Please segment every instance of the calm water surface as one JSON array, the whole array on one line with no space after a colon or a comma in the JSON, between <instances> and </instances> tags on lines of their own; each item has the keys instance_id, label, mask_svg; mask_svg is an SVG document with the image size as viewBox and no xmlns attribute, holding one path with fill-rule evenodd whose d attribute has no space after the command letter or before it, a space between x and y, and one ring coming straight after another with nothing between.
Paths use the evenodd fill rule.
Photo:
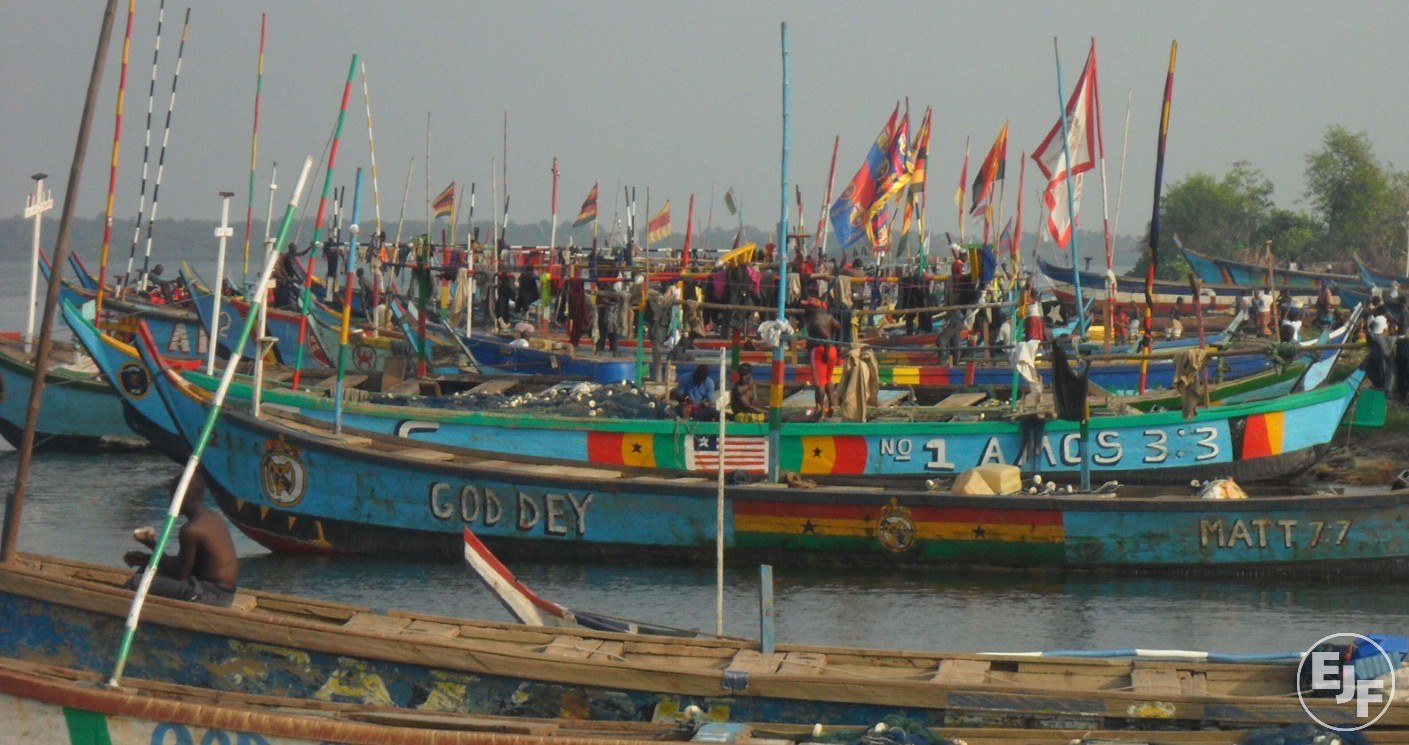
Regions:
<instances>
[{"instance_id":1,"label":"calm water surface","mask_svg":"<svg viewBox=\"0 0 1409 745\"><path fill-rule=\"evenodd\" d=\"M788 642L921 649L1024 651L1050 649L1177 648L1235 652L1301 651L1326 634L1342 631L1409 633L1408 581L1347 582L1343 581L1128 579L1095 576L921 571L894 573L824 571L778 567L775 571L777 639ZM178 466L158 454L133 455L41 455L36 458L23 515L20 549L118 565L123 552L136 547L130 530L162 521ZM238 534L243 586L371 606L503 620L510 617L462 564L277 556ZM676 626L712 629L715 615L715 573L712 566L585 565L516 563L512 568L529 587L571 607L623 615ZM730 567L725 574L725 633L757 637L758 575L754 567ZM9 249L0 263L0 328L22 329L29 269ZM16 458L9 450L0 453L0 478L11 491ZM196 262L211 277L211 261Z\"/></svg>"}]
</instances>

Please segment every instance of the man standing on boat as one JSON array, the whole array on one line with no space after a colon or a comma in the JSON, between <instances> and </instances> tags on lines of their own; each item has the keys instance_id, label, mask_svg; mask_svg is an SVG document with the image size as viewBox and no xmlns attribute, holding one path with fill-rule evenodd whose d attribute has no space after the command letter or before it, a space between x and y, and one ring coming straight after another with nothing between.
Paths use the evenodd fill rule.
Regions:
<instances>
[{"instance_id":1,"label":"man standing on boat","mask_svg":"<svg viewBox=\"0 0 1409 745\"><path fill-rule=\"evenodd\" d=\"M815 392L816 409L815 418L819 421L833 414L838 398L833 372L838 362L839 355L835 340L841 329L841 325L828 311L824 302L815 298L807 298L802 303L809 310L804 323Z\"/></svg>"},{"instance_id":2,"label":"man standing on boat","mask_svg":"<svg viewBox=\"0 0 1409 745\"><path fill-rule=\"evenodd\" d=\"M227 527L222 519L203 505L204 483L201 473L196 472L182 501L181 514L188 520L179 530L179 550L175 556L165 555L161 558L150 589L151 594L181 600L228 607L233 601L239 573L238 555ZM131 567L145 567L152 555L147 552L132 550L124 554L124 562ZM147 547L156 549L156 532L151 526L134 530L134 538ZM136 589L141 580L140 570L124 585L128 589Z\"/></svg>"}]
</instances>

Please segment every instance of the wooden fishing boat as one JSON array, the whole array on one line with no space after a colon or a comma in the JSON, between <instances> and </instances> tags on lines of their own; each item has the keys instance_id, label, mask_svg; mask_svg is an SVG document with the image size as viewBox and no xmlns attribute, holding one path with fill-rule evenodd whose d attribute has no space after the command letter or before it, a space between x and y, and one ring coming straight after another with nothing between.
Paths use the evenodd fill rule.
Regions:
<instances>
[{"instance_id":1,"label":"wooden fishing boat","mask_svg":"<svg viewBox=\"0 0 1409 745\"><path fill-rule=\"evenodd\" d=\"M1206 282L1233 285L1249 290L1267 286L1269 281L1269 267L1212 257L1196 252L1181 245L1180 250L1196 275ZM1333 290L1339 287L1354 288L1362 284L1360 276L1353 275L1290 269L1272 268L1271 271L1277 287L1291 291L1295 296L1298 291L1316 293L1323 281L1331 282Z\"/></svg>"},{"instance_id":2,"label":"wooden fishing boat","mask_svg":"<svg viewBox=\"0 0 1409 745\"><path fill-rule=\"evenodd\" d=\"M148 442L133 433L124 420L122 404L91 358L80 355L75 345L55 343L45 372L46 383L41 402L41 415L36 429L35 448L40 449L88 452L95 450L145 448ZM19 332L0 333L0 434L15 447L19 447L35 372L33 358Z\"/></svg>"},{"instance_id":3,"label":"wooden fishing boat","mask_svg":"<svg viewBox=\"0 0 1409 745\"><path fill-rule=\"evenodd\" d=\"M107 688L96 673L0 658L0 716L7 722L6 739L21 742L106 743L112 745L147 745L151 743L278 743L282 745L337 743L380 745L387 743L466 745L621 745L645 742L688 742L697 734L730 736L715 741L746 745L764 742L749 726L720 724L601 722L521 717L475 716L363 703L254 695L196 686L127 678L119 689ZM1236 736L1223 732L1219 743ZM779 745L772 732L767 742ZM1055 743L1058 732L1046 736Z\"/></svg>"},{"instance_id":4,"label":"wooden fishing boat","mask_svg":"<svg viewBox=\"0 0 1409 745\"><path fill-rule=\"evenodd\" d=\"M133 677L253 695L372 703L427 711L625 721L680 720L689 706L697 706L706 718L745 722L788 722L867 726L890 716L903 716L919 726L1166 729L1172 727L1250 728L1306 722L1295 692L1297 656L1062 657L1006 653L982 654L876 650L781 644L766 654L753 642L724 639L684 639L522 626L361 607L242 589L232 607L222 608L150 598L126 670ZM0 566L0 617L26 620L0 626L0 654L25 661L99 671L110 670L131 593L119 588L128 571L48 557L24 555ZM1322 698L1307 700L1315 714L1330 725L1355 722L1354 707ZM1409 728L1409 709L1391 706L1374 732Z\"/></svg>"},{"instance_id":5,"label":"wooden fishing boat","mask_svg":"<svg viewBox=\"0 0 1409 745\"><path fill-rule=\"evenodd\" d=\"M1360 278L1366 288L1385 287L1391 287L1397 285L1401 287L1409 287L1409 277L1375 269L1367 265L1357 254L1352 254Z\"/></svg>"},{"instance_id":6,"label":"wooden fishing boat","mask_svg":"<svg viewBox=\"0 0 1409 745\"><path fill-rule=\"evenodd\" d=\"M711 479L667 475L602 459L590 465L566 460L549 447L511 457L387 436L269 410L264 420L228 410L216 423L204 466L221 507L248 536L277 551L450 558L461 554L460 529L470 527L499 553L565 556L695 559L712 552L717 490ZM1256 500L1207 501L1168 487L1112 495L1027 494L981 497L918 489L876 475L858 483L800 489L770 483L734 484L728 490L725 534L737 557L778 562L973 565L1190 572L1247 572L1396 571L1409 547L1409 536L1391 527L1409 511L1409 492L1361 494L1303 493L1281 486ZM1126 417L1145 424L1131 433L1101 421L1091 428L1096 477L1108 479L1113 470L1100 462L1126 442L1139 449L1121 475L1160 470L1159 458L1189 461L1223 446L1211 419L1184 422L1177 412ZM1248 417L1236 428L1242 458L1220 467L1187 466L1162 479L1166 484L1199 472L1245 475L1248 482L1278 457L1258 457L1253 447L1267 447L1268 424L1281 421L1283 443L1311 428L1291 407ZM206 416L200 392L169 372L156 385L188 440L194 440ZM1359 377L1282 401L1313 397L1310 416L1338 422ZM1044 434L1042 447L1057 463L1076 456L1075 426ZM1219 415L1270 405L1264 403L1215 407ZM712 436L705 430L689 439L701 451ZM836 447L821 436L811 441L818 450ZM1323 447L1297 454L1311 462ZM944 439L930 438L930 455Z\"/></svg>"},{"instance_id":7,"label":"wooden fishing boat","mask_svg":"<svg viewBox=\"0 0 1409 745\"><path fill-rule=\"evenodd\" d=\"M205 326L192 308L167 305L158 305L133 299L118 299L110 288L103 298L103 317L98 321L104 329L130 339L135 333L137 321L141 320L147 323L164 356L174 360L207 360L209 340ZM69 254L69 261L80 281L63 280L62 298L77 307L95 298L96 280L92 278L74 254ZM41 270L47 279L50 269L50 261L41 254Z\"/></svg>"},{"instance_id":8,"label":"wooden fishing boat","mask_svg":"<svg viewBox=\"0 0 1409 745\"><path fill-rule=\"evenodd\" d=\"M1244 481L1282 479L1308 468L1324 453L1363 376L1357 373L1348 381L1278 399L1207 409L1186 422L1178 412L1099 417L1093 426L1090 468L1102 478L1162 483L1175 479L1231 477ZM985 463L1010 463L1049 477L1073 477L1079 470L1076 423L997 418L989 421L969 411L968 421L889 421L873 423L785 422L780 437L778 469L814 476L900 479L915 482L948 476ZM715 423L675 420L598 419L480 411L469 412L421 407L386 407L350 400L341 409L347 426L410 437L422 443L469 447L515 457L550 456L564 462L674 471L713 471L720 458ZM722 459L728 469L759 473L768 471L767 425L731 423ZM199 398L197 389L169 370L153 381L158 390L169 387ZM308 407L309 415L331 418L333 407L330 402ZM1022 458L1024 436L1036 444L1036 453ZM273 404L281 401L273 390L265 398ZM150 358L149 371L165 367Z\"/></svg>"},{"instance_id":9,"label":"wooden fishing boat","mask_svg":"<svg viewBox=\"0 0 1409 745\"><path fill-rule=\"evenodd\" d=\"M1070 286L1078 279L1085 290L1096 291L1098 300L1092 307L1098 312L1104 305L1107 279L1104 274L1086 271L1076 271L1070 267L1064 267L1053 264L1039 255L1036 259L1039 270L1054 282ZM1160 279L1155 282L1155 315L1167 315L1173 308L1176 300L1182 299L1192 315L1193 290L1188 283ZM1203 300L1205 311L1212 313L1230 310L1242 288L1221 282L1204 284ZM1136 304L1143 308L1145 301L1145 281L1144 277L1116 276L1116 303L1122 305ZM1070 291L1062 290L1056 296L1065 300L1075 298Z\"/></svg>"}]
</instances>

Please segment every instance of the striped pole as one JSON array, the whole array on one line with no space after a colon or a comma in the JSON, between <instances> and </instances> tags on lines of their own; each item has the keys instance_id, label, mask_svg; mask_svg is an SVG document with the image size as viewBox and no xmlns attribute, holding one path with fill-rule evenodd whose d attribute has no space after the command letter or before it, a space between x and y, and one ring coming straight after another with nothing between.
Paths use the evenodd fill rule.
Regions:
<instances>
[{"instance_id":1,"label":"striped pole","mask_svg":"<svg viewBox=\"0 0 1409 745\"><path fill-rule=\"evenodd\" d=\"M151 557L144 570L126 620L114 668L107 685L114 688L119 685L129 656L143 606L173 530L176 518L210 438L237 369L237 365L257 318L258 313L248 313L238 336L232 344L230 357L194 447L175 488L165 521L155 543ZM312 166L312 157L308 156L305 161L297 187L292 191L275 246L283 245L291 228L298 200ZM249 297L252 305L262 306L278 255L278 250L270 252L254 293Z\"/></svg>"},{"instance_id":2,"label":"striped pole","mask_svg":"<svg viewBox=\"0 0 1409 745\"><path fill-rule=\"evenodd\" d=\"M164 162L169 140L172 116L176 100L177 86L184 56L184 46L188 37L190 12L189 6L186 11L178 49L177 60L173 76L168 108L165 119L161 148L159 153L157 173L153 188L151 213L148 217L145 241L144 259L140 285L140 289L146 289L147 285L149 264L153 243L154 224L157 216L160 185L164 170Z\"/></svg>"},{"instance_id":3,"label":"striped pole","mask_svg":"<svg viewBox=\"0 0 1409 745\"><path fill-rule=\"evenodd\" d=\"M338 355L334 401L335 415L334 419L335 433L342 433L343 392L350 333L354 275L353 262L349 259L345 264L345 283L341 316L339 353ZM354 190L348 245L349 256L355 255L360 228L358 224L361 200L362 169L358 168L355 173Z\"/></svg>"},{"instance_id":4,"label":"striped pole","mask_svg":"<svg viewBox=\"0 0 1409 745\"><path fill-rule=\"evenodd\" d=\"M358 54L353 54L341 100L340 110L333 135L322 189L315 219L314 234L312 240L315 246L319 243L322 231L328 196L332 183L341 134L345 119L352 84L358 62ZM311 287L315 270L315 262L317 257L310 252L306 268L304 285L301 295L301 312L298 325L297 348L291 386L293 390L298 390L301 379L301 370L307 342L307 333L308 318L311 307ZM281 236L280 244L284 243Z\"/></svg>"},{"instance_id":5,"label":"striped pole","mask_svg":"<svg viewBox=\"0 0 1409 745\"><path fill-rule=\"evenodd\" d=\"M258 140L266 33L266 14L261 14L259 51L258 55L256 88L254 101L247 203L247 209L241 280L241 288L247 285L251 244L254 193L257 167ZM268 224L265 232L269 230Z\"/></svg>"},{"instance_id":6,"label":"striped pole","mask_svg":"<svg viewBox=\"0 0 1409 745\"><path fill-rule=\"evenodd\" d=\"M129 254L129 261L120 282L119 296L125 294L130 284L144 216L150 154L151 137L155 90L161 39L163 30L165 0L160 0L155 39L152 68L149 84L149 94L144 139L144 147L139 196L139 202Z\"/></svg>"},{"instance_id":7,"label":"striped pole","mask_svg":"<svg viewBox=\"0 0 1409 745\"><path fill-rule=\"evenodd\" d=\"M116 104L108 189L106 201L104 229L99 262L99 272L95 300L95 321L101 321L102 307L105 291L107 265L111 242L116 182L119 160L120 142L131 41L135 11L135 0L129 0L127 18L122 52L119 82ZM31 301L31 314L34 305Z\"/></svg>"},{"instance_id":8,"label":"striped pole","mask_svg":"<svg viewBox=\"0 0 1409 745\"><path fill-rule=\"evenodd\" d=\"M788 98L789 80L789 66L786 22L781 24L782 82L782 143L779 228L777 317L780 322L786 322L785 309L787 281L787 261L786 250L788 194L789 102ZM776 482L778 478L780 449L781 412L784 388L784 359L783 350L787 340L781 339L773 350L771 375L769 429L768 436L769 453L768 474L770 481ZM725 457L721 448L721 460Z\"/></svg>"},{"instance_id":9,"label":"striped pole","mask_svg":"<svg viewBox=\"0 0 1409 745\"><path fill-rule=\"evenodd\" d=\"M364 101L369 144L370 160L370 170L372 182L375 225L375 234L380 235L382 228L377 169L375 153L375 144L373 130L373 122L368 82L365 61L361 65L361 76L363 85Z\"/></svg>"}]
</instances>

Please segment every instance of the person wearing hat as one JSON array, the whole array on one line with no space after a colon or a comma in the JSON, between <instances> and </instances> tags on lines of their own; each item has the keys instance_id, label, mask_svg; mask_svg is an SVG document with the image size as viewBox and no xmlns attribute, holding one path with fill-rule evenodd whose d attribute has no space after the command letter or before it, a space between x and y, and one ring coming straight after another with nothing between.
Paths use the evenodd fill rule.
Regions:
<instances>
[{"instance_id":1,"label":"person wearing hat","mask_svg":"<svg viewBox=\"0 0 1409 745\"><path fill-rule=\"evenodd\" d=\"M709 373L709 365L699 364L689 378L682 379L672 393L672 398L677 402L676 412L681 418L701 420L710 420L714 417L715 384Z\"/></svg>"}]
</instances>

